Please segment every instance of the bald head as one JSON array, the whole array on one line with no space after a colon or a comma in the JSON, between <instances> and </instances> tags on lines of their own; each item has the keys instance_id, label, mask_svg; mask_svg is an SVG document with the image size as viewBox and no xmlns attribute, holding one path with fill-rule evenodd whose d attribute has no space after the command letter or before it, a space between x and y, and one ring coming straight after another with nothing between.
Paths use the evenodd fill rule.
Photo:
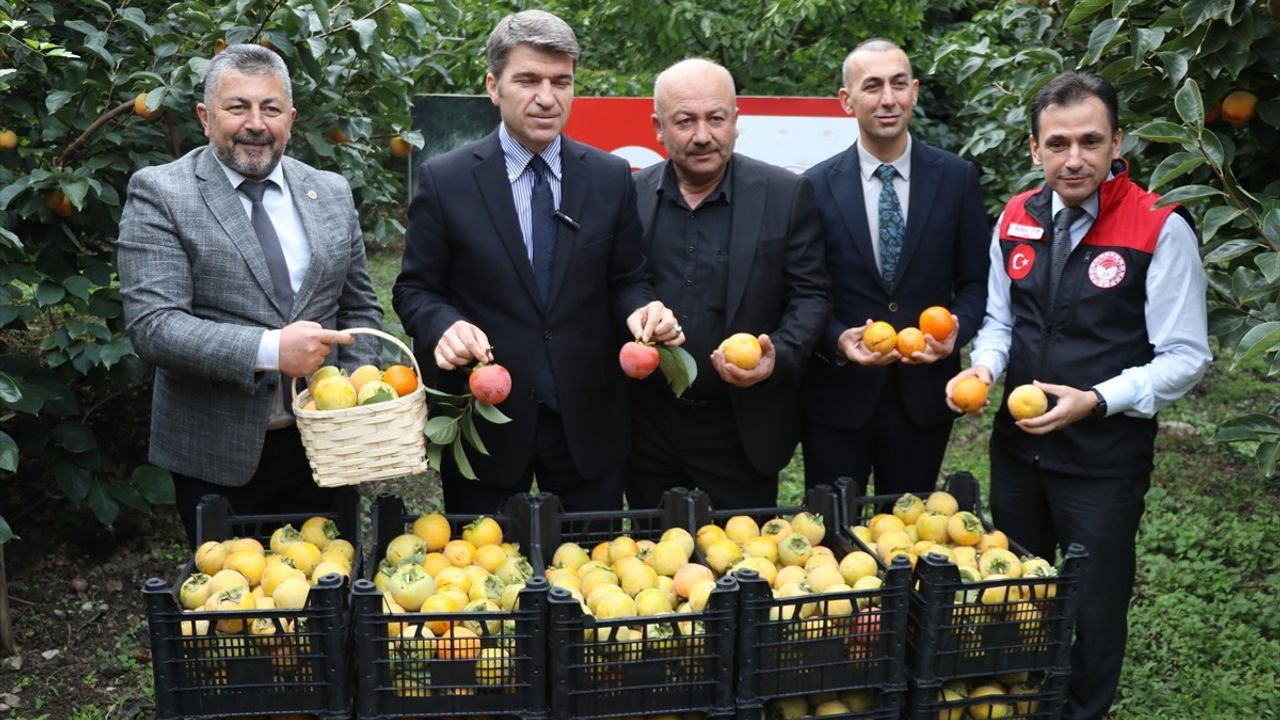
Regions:
<instances>
[{"instance_id":1,"label":"bald head","mask_svg":"<svg viewBox=\"0 0 1280 720\"><path fill-rule=\"evenodd\" d=\"M722 66L707 60L695 58L682 61L663 71L656 80L654 92L655 110L651 120L658 140L664 145L686 197L713 189L723 176L734 148L738 132L736 127L737 113L735 88L731 74Z\"/></svg>"},{"instance_id":2,"label":"bald head","mask_svg":"<svg viewBox=\"0 0 1280 720\"><path fill-rule=\"evenodd\" d=\"M721 65L702 58L689 58L676 63L660 73L655 81L654 88L655 113L661 116L666 93L683 91L691 87L703 92L714 93L730 107L736 106L736 89L731 73Z\"/></svg>"},{"instance_id":3,"label":"bald head","mask_svg":"<svg viewBox=\"0 0 1280 720\"><path fill-rule=\"evenodd\" d=\"M880 53L889 53L900 59L907 69L908 79L910 79L911 70L909 58L899 45L891 41L880 38L873 38L862 42L853 49L846 58L842 66L842 81L844 87L849 88L858 80L858 69L865 63L865 59L868 55Z\"/></svg>"}]
</instances>

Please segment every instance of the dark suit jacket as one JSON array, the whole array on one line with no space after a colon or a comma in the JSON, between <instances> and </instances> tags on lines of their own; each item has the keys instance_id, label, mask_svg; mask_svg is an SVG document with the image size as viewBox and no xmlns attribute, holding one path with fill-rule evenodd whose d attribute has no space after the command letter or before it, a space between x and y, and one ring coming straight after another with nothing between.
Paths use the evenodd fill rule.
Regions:
<instances>
[{"instance_id":1,"label":"dark suit jacket","mask_svg":"<svg viewBox=\"0 0 1280 720\"><path fill-rule=\"evenodd\" d=\"M811 184L794 173L735 153L731 163L733 236L730 243L724 337L736 332L767 333L775 346L778 361L771 379L747 389L729 388L739 433L749 460L761 473L775 473L788 463L800 438L799 377L830 316L829 281L823 260L823 240ZM641 170L636 177L640 216L645 226L645 249L651 250L650 229L655 218L657 194L667 162Z\"/></svg>"},{"instance_id":2,"label":"dark suit jacket","mask_svg":"<svg viewBox=\"0 0 1280 720\"><path fill-rule=\"evenodd\" d=\"M455 394L465 389L466 371L438 372L432 353L440 337L455 321L465 320L478 326L491 340L495 361L509 369L513 383L512 395L500 407L514 422L496 426L479 419L479 433L491 454L467 453L480 480L492 486L511 487L520 479L533 455L538 409L533 393L548 347L557 385L563 423L573 461L583 477L596 477L623 464L629 448L629 393L616 356L627 335L625 317L654 298L643 259L632 177L628 162L562 136L562 212L578 223L577 229L559 222L549 307L542 308L520 229L497 131L481 140L424 162L411 206L402 269L393 290L393 305L415 343L420 363L433 386Z\"/></svg>"},{"instance_id":3,"label":"dark suit jacket","mask_svg":"<svg viewBox=\"0 0 1280 720\"><path fill-rule=\"evenodd\" d=\"M832 278L833 314L804 381L803 394L806 416L827 426L851 429L863 427L872 417L890 372L900 373L901 401L909 417L918 425L933 425L955 418L944 402L945 383L960 370L960 348L976 334L985 313L989 231L977 170L972 163L913 138L907 227L894 287L887 286L878 270L868 227L856 145L809 169L804 175L813 182L825 232L827 265ZM897 329L917 326L920 311L934 304L948 307L960 320L955 350L949 357L929 365L873 367L837 363L836 343L842 331L871 319L887 321Z\"/></svg>"}]
</instances>

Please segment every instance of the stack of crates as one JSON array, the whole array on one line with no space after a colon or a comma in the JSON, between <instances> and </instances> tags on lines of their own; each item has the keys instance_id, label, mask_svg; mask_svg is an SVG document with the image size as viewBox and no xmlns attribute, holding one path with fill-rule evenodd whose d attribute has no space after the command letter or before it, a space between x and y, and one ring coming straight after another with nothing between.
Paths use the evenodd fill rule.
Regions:
<instances>
[{"instance_id":1,"label":"stack of crates","mask_svg":"<svg viewBox=\"0 0 1280 720\"><path fill-rule=\"evenodd\" d=\"M789 706L804 703L806 697L844 705L852 711L833 717L854 718L898 718L905 696L905 636L907 620L907 590L911 566L904 560L889 568L877 559L877 568L884 585L877 589L831 592L793 597L775 597L770 582L751 569L738 572L741 589L737 645L736 706L739 719L759 718L766 709L790 716ZM734 516L748 516L761 528L775 518L792 519L801 512L820 518L827 529L819 544L831 550L837 561L859 548L841 527L837 495L829 485L809 489L801 506L714 511L706 494L693 493L693 532L710 523L722 527Z\"/></svg>"},{"instance_id":2,"label":"stack of crates","mask_svg":"<svg viewBox=\"0 0 1280 720\"><path fill-rule=\"evenodd\" d=\"M531 576L518 593L518 600L510 610L473 612L421 612L406 607L404 613L391 613L372 579L378 571L379 560L394 537L410 533L418 514L407 512L402 499L384 493L375 498L372 509L373 546L362 578L354 583L352 603L356 681L356 717L365 720L493 715L535 720L547 717L546 639L547 583L543 577ZM504 541L517 543L536 569L533 538L536 527L535 507L527 494L511 496L501 513L490 516L502 527ZM481 515L445 514L453 538L459 538L464 528Z\"/></svg>"},{"instance_id":3,"label":"stack of crates","mask_svg":"<svg viewBox=\"0 0 1280 720\"><path fill-rule=\"evenodd\" d=\"M718 581L702 611L669 615L599 619L585 612L581 602L564 588L554 587L550 590L548 627L551 719L560 720L684 713L729 717L734 715L733 664L735 649L738 584L729 577ZM589 552L596 545L622 535L656 542L668 528L689 528L689 496L679 489L667 492L657 509L567 513L554 495L537 496L539 535L536 553L543 568L550 564L561 543L575 542Z\"/></svg>"},{"instance_id":4,"label":"stack of crates","mask_svg":"<svg viewBox=\"0 0 1280 720\"><path fill-rule=\"evenodd\" d=\"M322 720L349 719L352 707L348 662L349 629L348 582L336 573L322 577L310 590L302 610L184 611L179 601L180 586L195 570L194 560L187 563L175 583L152 577L143 586L155 682L156 717L161 720L271 714L307 714ZM271 534L286 523L298 528L314 514L236 515L224 497L212 495L203 497L197 509L197 543L252 537L268 547ZM335 522L342 538L352 542L357 552L352 571L357 570L360 553L355 502L340 513L321 514Z\"/></svg>"},{"instance_id":5,"label":"stack of crates","mask_svg":"<svg viewBox=\"0 0 1280 720\"><path fill-rule=\"evenodd\" d=\"M907 717L917 720L950 717L999 717L1015 720L1048 720L1059 716L1065 702L1070 650L1087 552L1078 545L1070 546L1056 577L963 581L957 566L941 555L929 554L917 559L911 586L907 632L909 696ZM876 512L888 512L900 495L857 497L843 481L837 486L844 515L843 525L865 524ZM977 514L987 531L995 529L984 519L977 482L968 472L949 475L944 488L956 498L961 509ZM1008 549L1020 558L1030 554L1011 539ZM976 697L966 697L970 691L986 686Z\"/></svg>"}]
</instances>

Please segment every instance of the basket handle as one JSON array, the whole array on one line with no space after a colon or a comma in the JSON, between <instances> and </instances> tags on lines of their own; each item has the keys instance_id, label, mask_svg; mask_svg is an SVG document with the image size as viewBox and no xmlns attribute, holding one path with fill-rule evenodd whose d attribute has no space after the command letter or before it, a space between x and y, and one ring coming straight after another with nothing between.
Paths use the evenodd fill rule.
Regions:
<instances>
[{"instance_id":1,"label":"basket handle","mask_svg":"<svg viewBox=\"0 0 1280 720\"><path fill-rule=\"evenodd\" d=\"M418 378L419 386L423 384L422 375L419 364L413 352L403 342L393 335L377 329L364 327L353 327L339 331L355 335L371 335L390 342L399 348L409 359ZM295 402L298 395L297 383L300 378L292 378L291 387L292 395Z\"/></svg>"}]
</instances>

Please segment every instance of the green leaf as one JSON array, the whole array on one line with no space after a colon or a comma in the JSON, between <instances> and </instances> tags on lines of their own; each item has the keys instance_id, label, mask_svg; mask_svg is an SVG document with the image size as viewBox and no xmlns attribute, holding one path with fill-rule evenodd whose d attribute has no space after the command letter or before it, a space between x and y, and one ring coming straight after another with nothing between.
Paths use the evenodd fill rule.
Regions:
<instances>
[{"instance_id":1,"label":"green leaf","mask_svg":"<svg viewBox=\"0 0 1280 720\"><path fill-rule=\"evenodd\" d=\"M146 104L148 112L153 112L161 107L164 99L168 91L166 87L160 87L150 90L146 95Z\"/></svg>"},{"instance_id":2,"label":"green leaf","mask_svg":"<svg viewBox=\"0 0 1280 720\"><path fill-rule=\"evenodd\" d=\"M155 30L146 21L146 17L142 10L134 7L129 7L121 10L118 16L122 23L131 27L141 33L145 39L149 39L155 34Z\"/></svg>"},{"instance_id":3,"label":"green leaf","mask_svg":"<svg viewBox=\"0 0 1280 720\"><path fill-rule=\"evenodd\" d=\"M327 0L312 0L311 4L323 29L327 32L331 29L331 21L329 5Z\"/></svg>"},{"instance_id":4,"label":"green leaf","mask_svg":"<svg viewBox=\"0 0 1280 720\"><path fill-rule=\"evenodd\" d=\"M1200 154L1183 151L1171 154L1160 163L1152 174L1149 188L1154 191L1192 170L1204 164L1206 159Z\"/></svg>"},{"instance_id":5,"label":"green leaf","mask_svg":"<svg viewBox=\"0 0 1280 720\"><path fill-rule=\"evenodd\" d=\"M471 414L464 414L459 421L463 438L484 455L490 454L482 440L476 428Z\"/></svg>"},{"instance_id":6,"label":"green leaf","mask_svg":"<svg viewBox=\"0 0 1280 720\"><path fill-rule=\"evenodd\" d=\"M423 14L410 4L401 2L396 5L412 29L415 37L421 38L427 35L429 29Z\"/></svg>"},{"instance_id":7,"label":"green leaf","mask_svg":"<svg viewBox=\"0 0 1280 720\"><path fill-rule=\"evenodd\" d=\"M472 406L476 414L493 424L505 424L511 422L511 418L506 415L499 409L495 406L477 401L474 401Z\"/></svg>"},{"instance_id":8,"label":"green leaf","mask_svg":"<svg viewBox=\"0 0 1280 720\"><path fill-rule=\"evenodd\" d=\"M18 536L13 533L11 528L3 516L0 516L0 545L14 539L19 539Z\"/></svg>"},{"instance_id":9,"label":"green leaf","mask_svg":"<svg viewBox=\"0 0 1280 720\"><path fill-rule=\"evenodd\" d=\"M1273 441L1269 442L1261 443L1255 452L1255 459L1258 465L1260 473L1265 477L1270 478L1275 477L1276 473L1277 463L1280 459L1280 443Z\"/></svg>"},{"instance_id":10,"label":"green leaf","mask_svg":"<svg viewBox=\"0 0 1280 720\"><path fill-rule=\"evenodd\" d=\"M1111 0L1082 0L1076 3L1067 17L1065 25L1069 27L1080 24L1087 20L1107 6Z\"/></svg>"},{"instance_id":11,"label":"green leaf","mask_svg":"<svg viewBox=\"0 0 1280 720\"><path fill-rule=\"evenodd\" d=\"M1183 20L1185 24L1185 32L1190 33L1196 30L1205 23L1213 19L1221 17L1230 12L1235 0L1187 0L1181 11Z\"/></svg>"},{"instance_id":12,"label":"green leaf","mask_svg":"<svg viewBox=\"0 0 1280 720\"><path fill-rule=\"evenodd\" d=\"M466 454L464 445L461 443L455 443L451 447L453 457L456 464L461 475L470 480L476 480L477 477Z\"/></svg>"},{"instance_id":13,"label":"green leaf","mask_svg":"<svg viewBox=\"0 0 1280 720\"><path fill-rule=\"evenodd\" d=\"M460 406L465 403L466 397L464 396L447 393L432 388L424 384L423 386L426 393L429 395L440 398L444 400L450 401L454 404Z\"/></svg>"},{"instance_id":14,"label":"green leaf","mask_svg":"<svg viewBox=\"0 0 1280 720\"><path fill-rule=\"evenodd\" d=\"M45 103L46 110L50 114L54 114L61 108L71 101L76 96L73 92L66 90L57 90L50 93L46 96Z\"/></svg>"},{"instance_id":15,"label":"green leaf","mask_svg":"<svg viewBox=\"0 0 1280 720\"><path fill-rule=\"evenodd\" d=\"M442 467L441 463L443 446L433 443L427 445L426 456L427 462L429 467L438 473L442 471Z\"/></svg>"},{"instance_id":16,"label":"green leaf","mask_svg":"<svg viewBox=\"0 0 1280 720\"><path fill-rule=\"evenodd\" d=\"M111 484L106 487L108 493L111 498L120 504L130 508L139 512L149 512L151 508L151 504L136 489L131 486L123 484Z\"/></svg>"},{"instance_id":17,"label":"green leaf","mask_svg":"<svg viewBox=\"0 0 1280 720\"><path fill-rule=\"evenodd\" d=\"M1222 169L1226 163L1226 154L1221 141L1216 133L1212 131L1204 131L1200 137L1200 149L1207 157L1211 165L1215 168Z\"/></svg>"},{"instance_id":18,"label":"green leaf","mask_svg":"<svg viewBox=\"0 0 1280 720\"><path fill-rule=\"evenodd\" d=\"M1219 205L1206 210L1201 221L1201 233L1202 241L1207 243L1215 236L1221 228L1232 222L1242 214L1242 210L1233 206Z\"/></svg>"},{"instance_id":19,"label":"green leaf","mask_svg":"<svg viewBox=\"0 0 1280 720\"><path fill-rule=\"evenodd\" d=\"M16 473L19 463L19 448L16 442L11 436L0 430L0 470L6 471L10 473Z\"/></svg>"},{"instance_id":20,"label":"green leaf","mask_svg":"<svg viewBox=\"0 0 1280 720\"><path fill-rule=\"evenodd\" d=\"M52 434L55 441L59 446L72 453L79 453L88 451L97 446L92 430L81 422L68 420L59 423L54 427Z\"/></svg>"},{"instance_id":21,"label":"green leaf","mask_svg":"<svg viewBox=\"0 0 1280 720\"><path fill-rule=\"evenodd\" d=\"M1249 239L1232 239L1221 244L1205 255L1204 261L1207 265L1224 264L1240 256L1253 252L1262 245L1258 241Z\"/></svg>"},{"instance_id":22,"label":"green leaf","mask_svg":"<svg viewBox=\"0 0 1280 720\"><path fill-rule=\"evenodd\" d=\"M681 397L697 378L697 365L693 357L681 347L660 344L657 346L660 360L659 369L667 380L672 391L676 397Z\"/></svg>"},{"instance_id":23,"label":"green leaf","mask_svg":"<svg viewBox=\"0 0 1280 720\"><path fill-rule=\"evenodd\" d=\"M1109 45L1123 24L1123 20L1118 18L1110 18L1098 24L1091 33L1088 42L1088 50L1081 65L1091 65L1097 61L1107 49Z\"/></svg>"},{"instance_id":24,"label":"green leaf","mask_svg":"<svg viewBox=\"0 0 1280 720\"><path fill-rule=\"evenodd\" d=\"M1280 276L1280 252L1259 253L1254 259L1255 264L1262 273L1267 282L1274 283Z\"/></svg>"},{"instance_id":25,"label":"green leaf","mask_svg":"<svg viewBox=\"0 0 1280 720\"><path fill-rule=\"evenodd\" d=\"M1268 415L1260 414L1250 414L1231 418L1221 424L1217 432L1210 441L1215 442L1231 442L1255 440L1264 437L1275 435L1280 435L1280 422Z\"/></svg>"},{"instance_id":26,"label":"green leaf","mask_svg":"<svg viewBox=\"0 0 1280 720\"><path fill-rule=\"evenodd\" d=\"M109 527L119 514L119 504L111 497L103 483L95 482L90 486L87 498L87 504L101 524Z\"/></svg>"},{"instance_id":27,"label":"green leaf","mask_svg":"<svg viewBox=\"0 0 1280 720\"><path fill-rule=\"evenodd\" d=\"M351 27L356 33L362 50L368 51L375 41L375 36L377 29L377 24L375 20L368 18L363 18L351 21Z\"/></svg>"},{"instance_id":28,"label":"green leaf","mask_svg":"<svg viewBox=\"0 0 1280 720\"><path fill-rule=\"evenodd\" d=\"M1198 127L1204 125L1204 107L1199 88L1195 81L1188 78L1174 96L1174 106L1183 122L1194 127Z\"/></svg>"},{"instance_id":29,"label":"green leaf","mask_svg":"<svg viewBox=\"0 0 1280 720\"><path fill-rule=\"evenodd\" d=\"M449 445L458 437L458 418L437 416L428 420L424 428L425 435L431 442L441 445Z\"/></svg>"},{"instance_id":30,"label":"green leaf","mask_svg":"<svg viewBox=\"0 0 1280 720\"><path fill-rule=\"evenodd\" d=\"M172 475L168 470L152 465L140 465L133 470L128 479L129 485L136 489L148 502L154 505L173 504L175 500L175 493Z\"/></svg>"},{"instance_id":31,"label":"green leaf","mask_svg":"<svg viewBox=\"0 0 1280 720\"><path fill-rule=\"evenodd\" d=\"M1237 355L1232 364L1233 370L1241 365L1268 352L1280 344L1280 321L1272 321L1257 325L1249 330L1240 341L1236 349Z\"/></svg>"},{"instance_id":32,"label":"green leaf","mask_svg":"<svg viewBox=\"0 0 1280 720\"><path fill-rule=\"evenodd\" d=\"M1175 85L1181 81L1186 76L1188 68L1188 61L1184 56L1175 52L1164 51L1156 53L1164 68L1166 76L1169 80L1171 84Z\"/></svg>"},{"instance_id":33,"label":"green leaf","mask_svg":"<svg viewBox=\"0 0 1280 720\"><path fill-rule=\"evenodd\" d=\"M92 479L88 471L80 467L66 458L59 458L54 465L54 474L57 485L70 501L77 506L87 497Z\"/></svg>"},{"instance_id":34,"label":"green leaf","mask_svg":"<svg viewBox=\"0 0 1280 720\"><path fill-rule=\"evenodd\" d=\"M1184 144L1194 144L1195 136L1184 127L1169 121L1157 120L1149 123L1135 130L1134 134L1143 139L1154 142Z\"/></svg>"},{"instance_id":35,"label":"green leaf","mask_svg":"<svg viewBox=\"0 0 1280 720\"><path fill-rule=\"evenodd\" d=\"M1187 185L1172 190L1166 194L1156 203L1155 207L1163 207L1175 204L1183 204L1210 197L1220 197L1225 195L1220 190L1206 185Z\"/></svg>"},{"instance_id":36,"label":"green leaf","mask_svg":"<svg viewBox=\"0 0 1280 720\"><path fill-rule=\"evenodd\" d=\"M20 402L22 398L22 393L21 386L16 379L6 373L0 372L0 401L11 404Z\"/></svg>"},{"instance_id":37,"label":"green leaf","mask_svg":"<svg viewBox=\"0 0 1280 720\"><path fill-rule=\"evenodd\" d=\"M1280 247L1280 208L1273 208L1263 217L1263 234L1266 240L1273 246Z\"/></svg>"}]
</instances>

